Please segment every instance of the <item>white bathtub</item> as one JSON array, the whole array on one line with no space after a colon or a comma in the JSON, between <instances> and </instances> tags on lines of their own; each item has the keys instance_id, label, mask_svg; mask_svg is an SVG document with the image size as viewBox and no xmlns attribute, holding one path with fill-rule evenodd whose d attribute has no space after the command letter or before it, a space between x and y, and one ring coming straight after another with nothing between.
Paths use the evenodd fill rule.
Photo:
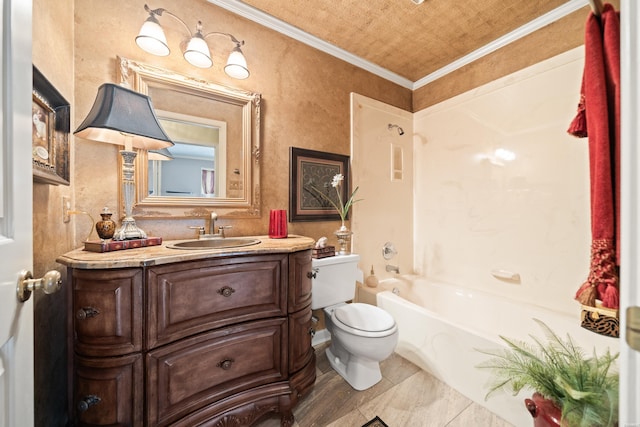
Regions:
<instances>
[{"instance_id":1,"label":"white bathtub","mask_svg":"<svg viewBox=\"0 0 640 427\"><path fill-rule=\"evenodd\" d=\"M480 404L516 426L532 425L532 419L522 402L531 393L523 391L515 397L508 393L497 393L485 401L490 372L474 367L489 357L474 349L494 349L504 345L497 335L528 340L529 333L542 338L542 332L532 319L537 318L543 321L562 337L569 333L574 341L588 353L595 348L599 355L608 348L613 352L618 352L618 340L601 336L585 330L579 326L579 307L576 302L576 314L573 316L515 302L505 298L441 283L433 283L424 278L409 276L382 280L379 285L384 291L377 293L377 304L393 316L399 327L399 340L396 352L432 374L470 399Z\"/></svg>"}]
</instances>

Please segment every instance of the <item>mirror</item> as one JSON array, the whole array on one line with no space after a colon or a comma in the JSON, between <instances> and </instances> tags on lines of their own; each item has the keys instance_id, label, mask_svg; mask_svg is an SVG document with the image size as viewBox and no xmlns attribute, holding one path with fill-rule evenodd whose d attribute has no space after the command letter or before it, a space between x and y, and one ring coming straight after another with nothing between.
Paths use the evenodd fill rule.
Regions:
<instances>
[{"instance_id":1,"label":"mirror","mask_svg":"<svg viewBox=\"0 0 640 427\"><path fill-rule=\"evenodd\" d=\"M212 210L222 216L245 217L260 217L259 163L260 143L260 94L226 87L127 59L118 56L118 81L150 97L160 123L175 145L167 149L170 157L160 156L163 160L151 153L139 149L135 168L136 194L133 213L136 218L196 217L207 216Z\"/></svg>"},{"instance_id":2,"label":"mirror","mask_svg":"<svg viewBox=\"0 0 640 427\"><path fill-rule=\"evenodd\" d=\"M234 197L233 190L227 192L226 177L227 168L226 139L227 122L155 109L160 123L175 145L167 149L164 159L148 153L148 161L147 194L151 197L196 197L219 198Z\"/></svg>"}]
</instances>

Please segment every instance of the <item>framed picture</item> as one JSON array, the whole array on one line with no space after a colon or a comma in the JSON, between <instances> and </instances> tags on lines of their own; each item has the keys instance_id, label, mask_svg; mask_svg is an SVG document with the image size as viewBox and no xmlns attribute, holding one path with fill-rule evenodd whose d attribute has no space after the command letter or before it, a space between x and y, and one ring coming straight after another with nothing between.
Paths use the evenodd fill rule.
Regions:
<instances>
[{"instance_id":1,"label":"framed picture","mask_svg":"<svg viewBox=\"0 0 640 427\"><path fill-rule=\"evenodd\" d=\"M336 174L343 174L344 180L340 188L342 200L347 200L349 192L349 156L291 147L290 152L290 198L289 218L291 222L300 221L313 221L340 220L340 216L333 205L328 201L327 197L339 206L338 196L335 188L331 185L333 178ZM325 194L325 198L319 193Z\"/></svg>"},{"instance_id":2,"label":"framed picture","mask_svg":"<svg viewBox=\"0 0 640 427\"><path fill-rule=\"evenodd\" d=\"M215 170L208 168L201 168L201 195L208 197L215 197Z\"/></svg>"},{"instance_id":3,"label":"framed picture","mask_svg":"<svg viewBox=\"0 0 640 427\"><path fill-rule=\"evenodd\" d=\"M70 171L69 148L70 114L70 105L40 72L37 68L33 66L32 123L32 153L33 175L33 181L56 185L69 185Z\"/></svg>"}]
</instances>

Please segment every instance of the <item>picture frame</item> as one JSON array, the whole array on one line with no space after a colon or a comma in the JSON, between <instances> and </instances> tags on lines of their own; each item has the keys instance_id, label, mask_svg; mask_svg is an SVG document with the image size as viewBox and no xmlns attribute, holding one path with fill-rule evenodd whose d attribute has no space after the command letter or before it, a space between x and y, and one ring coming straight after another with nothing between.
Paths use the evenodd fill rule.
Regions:
<instances>
[{"instance_id":1,"label":"picture frame","mask_svg":"<svg viewBox=\"0 0 640 427\"><path fill-rule=\"evenodd\" d=\"M56 185L69 185L70 175L69 143L70 123L70 105L66 100L35 66L33 66L32 117L32 158L33 178L34 182Z\"/></svg>"},{"instance_id":2,"label":"picture frame","mask_svg":"<svg viewBox=\"0 0 640 427\"><path fill-rule=\"evenodd\" d=\"M307 221L321 221L340 220L340 216L335 207L323 197L319 195L318 191L322 192L332 199L335 204L339 205L337 193L332 185L333 177L337 174L342 174L344 179L340 187L342 200L348 200L349 182L349 156L294 147L290 147L290 177L289 218L290 222Z\"/></svg>"},{"instance_id":3,"label":"picture frame","mask_svg":"<svg viewBox=\"0 0 640 427\"><path fill-rule=\"evenodd\" d=\"M205 197L215 197L215 169L201 167L201 195Z\"/></svg>"}]
</instances>

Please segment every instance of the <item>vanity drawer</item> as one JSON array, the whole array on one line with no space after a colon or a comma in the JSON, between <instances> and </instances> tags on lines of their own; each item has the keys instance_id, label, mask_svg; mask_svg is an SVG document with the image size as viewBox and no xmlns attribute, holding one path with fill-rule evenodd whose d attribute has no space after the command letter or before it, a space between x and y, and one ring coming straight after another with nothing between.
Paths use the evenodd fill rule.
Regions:
<instances>
[{"instance_id":1,"label":"vanity drawer","mask_svg":"<svg viewBox=\"0 0 640 427\"><path fill-rule=\"evenodd\" d=\"M142 344L142 287L143 274L141 269L99 270L75 270L71 272L73 293L73 315L75 342L75 349L77 353L87 356L112 356L126 354L141 350Z\"/></svg>"},{"instance_id":2,"label":"vanity drawer","mask_svg":"<svg viewBox=\"0 0 640 427\"><path fill-rule=\"evenodd\" d=\"M312 319L312 313L309 306L307 309L289 315L289 373L293 374L309 364L314 355L314 350L312 346L312 334L314 334Z\"/></svg>"},{"instance_id":3,"label":"vanity drawer","mask_svg":"<svg viewBox=\"0 0 640 427\"><path fill-rule=\"evenodd\" d=\"M289 284L289 300L288 307L289 313L297 312L311 304L312 288L312 279L310 274L312 273L312 261L311 250L307 250L294 253L290 255Z\"/></svg>"},{"instance_id":4,"label":"vanity drawer","mask_svg":"<svg viewBox=\"0 0 640 427\"><path fill-rule=\"evenodd\" d=\"M75 381L75 393L73 403L77 417L77 424L81 426L142 426L143 414L143 360L140 353L126 356L110 358L86 358L80 357L76 358Z\"/></svg>"},{"instance_id":5,"label":"vanity drawer","mask_svg":"<svg viewBox=\"0 0 640 427\"><path fill-rule=\"evenodd\" d=\"M205 407L224 398L255 387L287 379L287 355L282 346L286 343L287 325L286 317L251 322L216 330L185 339L151 351L146 355L147 389L147 418L149 425L166 425L192 412Z\"/></svg>"},{"instance_id":6,"label":"vanity drawer","mask_svg":"<svg viewBox=\"0 0 640 427\"><path fill-rule=\"evenodd\" d=\"M269 255L227 258L149 268L147 282L148 325L147 344L148 349L215 328L256 319L287 315L286 287L281 282L287 280L288 255Z\"/></svg>"}]
</instances>

